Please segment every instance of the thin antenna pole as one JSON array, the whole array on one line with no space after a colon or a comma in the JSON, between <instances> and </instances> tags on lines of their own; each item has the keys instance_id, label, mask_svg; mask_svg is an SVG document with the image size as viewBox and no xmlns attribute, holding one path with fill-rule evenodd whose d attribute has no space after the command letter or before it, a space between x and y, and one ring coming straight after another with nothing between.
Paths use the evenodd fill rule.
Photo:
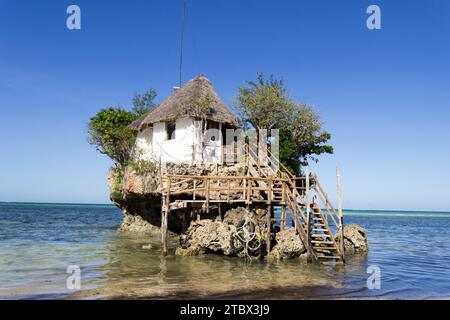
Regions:
<instances>
[{"instance_id":1,"label":"thin antenna pole","mask_svg":"<svg viewBox=\"0 0 450 320\"><path fill-rule=\"evenodd\" d=\"M181 87L182 83L182 73L183 61L183 57L184 37L185 29L186 11L187 5L186 1L183 1L183 15L181 33L181 37L180 42L181 40L180 47L180 57L179 76L179 87Z\"/></svg>"}]
</instances>

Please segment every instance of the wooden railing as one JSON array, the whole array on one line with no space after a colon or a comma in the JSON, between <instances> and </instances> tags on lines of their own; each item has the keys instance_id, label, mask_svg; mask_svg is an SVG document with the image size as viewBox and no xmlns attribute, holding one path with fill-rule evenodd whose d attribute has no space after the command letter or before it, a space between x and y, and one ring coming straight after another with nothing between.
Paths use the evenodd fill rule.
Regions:
<instances>
[{"instance_id":1,"label":"wooden railing","mask_svg":"<svg viewBox=\"0 0 450 320\"><path fill-rule=\"evenodd\" d=\"M228 176L194 176L172 175L167 175L162 178L161 192L164 196L175 197L184 201L191 202L208 202L212 203L217 202L226 202L230 203L237 202L243 202L247 204L255 202L277 203L281 205L285 203L284 193L288 186L289 180L276 177ZM268 196L264 198L260 195L265 192ZM264 182L264 185L259 184L258 182Z\"/></svg>"},{"instance_id":2,"label":"wooden railing","mask_svg":"<svg viewBox=\"0 0 450 320\"><path fill-rule=\"evenodd\" d=\"M319 210L321 210L323 215L327 218L326 223L330 225L330 220L334 226L339 233L339 246L341 254L343 255L345 250L344 245L344 225L342 207L341 203L342 203L340 192L340 186L339 167L338 170L338 198L339 206L338 210L335 209L328 196L320 184L318 180L317 175L314 176L314 189L316 197L320 200L319 203ZM322 212L325 211L325 214Z\"/></svg>"},{"instance_id":3,"label":"wooden railing","mask_svg":"<svg viewBox=\"0 0 450 320\"><path fill-rule=\"evenodd\" d=\"M268 154L271 158L271 161L277 161L278 167L281 169L279 175L288 180L289 188L292 190L291 197L296 199L298 204L301 204L297 209L300 214L299 217L303 220L304 226L307 231L305 241L309 241L310 231L309 233L310 209L310 201L311 197L317 201L312 201L313 205L316 202L317 208L325 219L324 221L328 229L330 224L334 226L339 233L339 246L342 256L345 250L344 245L344 224L343 220L340 178L340 169L337 167L337 182L339 207L337 211L329 199L329 198L320 184L317 175L311 176L309 174L309 169L304 177L295 177L286 166L270 153L268 148ZM306 213L302 213L302 205L305 209ZM294 223L298 223L295 218Z\"/></svg>"},{"instance_id":4,"label":"wooden railing","mask_svg":"<svg viewBox=\"0 0 450 320\"><path fill-rule=\"evenodd\" d=\"M233 143L230 147L230 145L223 145L222 148L222 163L234 164L236 163L243 162L246 154L245 149L246 151L246 147L240 154L239 149L237 143Z\"/></svg>"}]
</instances>

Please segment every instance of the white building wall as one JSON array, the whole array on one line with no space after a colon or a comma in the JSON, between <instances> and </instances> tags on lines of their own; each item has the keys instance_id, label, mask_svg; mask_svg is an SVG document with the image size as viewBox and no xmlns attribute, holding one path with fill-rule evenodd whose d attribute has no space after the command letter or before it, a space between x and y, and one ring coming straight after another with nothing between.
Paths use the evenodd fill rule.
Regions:
<instances>
[{"instance_id":1,"label":"white building wall","mask_svg":"<svg viewBox=\"0 0 450 320\"><path fill-rule=\"evenodd\" d=\"M135 146L136 158L138 160L161 162L170 162L179 163L183 162L194 163L222 163L222 148L221 125L215 133L215 140L210 139L211 135L205 134L202 125L202 121L197 121L192 118L186 117L177 120L175 126L175 139L167 140L166 122L158 122L153 124L153 128L148 128L138 133Z\"/></svg>"},{"instance_id":2,"label":"white building wall","mask_svg":"<svg viewBox=\"0 0 450 320\"><path fill-rule=\"evenodd\" d=\"M155 160L151 157L153 157L153 128L149 127L138 133L134 149L135 155L135 159L138 160L150 161Z\"/></svg>"},{"instance_id":3,"label":"white building wall","mask_svg":"<svg viewBox=\"0 0 450 320\"><path fill-rule=\"evenodd\" d=\"M203 161L207 163L221 163L222 155L222 136L221 129L223 125L219 124L219 129L211 129L208 133L204 135ZM214 139L211 138L214 137Z\"/></svg>"},{"instance_id":4,"label":"white building wall","mask_svg":"<svg viewBox=\"0 0 450 320\"><path fill-rule=\"evenodd\" d=\"M197 163L222 163L222 147L221 124L219 124L219 129L214 132L206 134L204 131L204 123L202 126L202 121L194 121L194 139L195 143L194 150L194 161ZM211 135L215 135L215 139L213 142L211 139Z\"/></svg>"},{"instance_id":5,"label":"white building wall","mask_svg":"<svg viewBox=\"0 0 450 320\"><path fill-rule=\"evenodd\" d=\"M172 162L176 163L185 162L193 162L194 130L194 122L192 118L183 118L176 121L175 132L175 139L167 140L166 126L166 122L159 122L154 124L153 139L153 152L155 157L162 162Z\"/></svg>"}]
</instances>

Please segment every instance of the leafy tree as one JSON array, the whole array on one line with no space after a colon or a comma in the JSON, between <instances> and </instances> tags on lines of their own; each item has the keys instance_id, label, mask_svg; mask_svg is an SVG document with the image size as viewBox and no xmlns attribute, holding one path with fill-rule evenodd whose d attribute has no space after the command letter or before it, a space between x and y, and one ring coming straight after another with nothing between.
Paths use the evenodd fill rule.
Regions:
<instances>
[{"instance_id":1,"label":"leafy tree","mask_svg":"<svg viewBox=\"0 0 450 320\"><path fill-rule=\"evenodd\" d=\"M138 116L142 115L149 110L155 107L154 99L156 98L157 94L155 90L154 89L150 89L146 92L142 94L137 94L133 97L132 101L133 105L132 112Z\"/></svg>"},{"instance_id":2,"label":"leafy tree","mask_svg":"<svg viewBox=\"0 0 450 320\"><path fill-rule=\"evenodd\" d=\"M251 81L247 81L248 87L239 87L239 91L237 99L237 107L241 114L242 120L251 124L256 129L265 129L269 130L276 127L281 123L285 123L291 114L292 108L292 104L287 97L287 93L282 80L277 80L272 76L266 81L262 73L258 73L256 82Z\"/></svg>"},{"instance_id":3,"label":"leafy tree","mask_svg":"<svg viewBox=\"0 0 450 320\"><path fill-rule=\"evenodd\" d=\"M280 161L289 168L292 173L301 174L300 169L300 165L306 165L308 159L318 161L317 156L324 153L333 153L333 147L326 144L331 137L329 133L323 130L319 115L309 106L303 105L291 100L288 95L287 90L282 81L275 79L272 75L266 81L262 73L258 73L256 82L248 81L247 86L239 88L237 99L237 108L240 112L242 121L249 124L256 129L280 129Z\"/></svg>"},{"instance_id":4,"label":"leafy tree","mask_svg":"<svg viewBox=\"0 0 450 320\"><path fill-rule=\"evenodd\" d=\"M322 130L322 124L319 116L310 106L294 104L293 112L287 123L283 124L280 131L280 160L287 165L298 174L300 165L307 165L308 159L318 162L317 156L324 154L333 154L333 147L326 144L331 137L331 134ZM281 156L281 149L286 153L286 157Z\"/></svg>"},{"instance_id":5,"label":"leafy tree","mask_svg":"<svg viewBox=\"0 0 450 320\"><path fill-rule=\"evenodd\" d=\"M88 142L93 145L95 145L98 151L110 157L115 163L116 167L120 168L126 165L129 159L131 151L135 138L135 132L127 127L138 117L133 112L127 111L121 108L115 108L111 107L106 109L101 109L95 116L91 117L88 126L88 131L89 135Z\"/></svg>"},{"instance_id":6,"label":"leafy tree","mask_svg":"<svg viewBox=\"0 0 450 320\"><path fill-rule=\"evenodd\" d=\"M122 168L127 165L136 136L136 132L128 127L131 123L153 107L155 107L154 100L157 94L153 88L142 94L136 94L132 100L133 106L131 112L119 107L102 108L95 116L91 117L88 125L89 143L96 146L96 149L103 154L105 154L111 158L115 164L117 168Z\"/></svg>"}]
</instances>

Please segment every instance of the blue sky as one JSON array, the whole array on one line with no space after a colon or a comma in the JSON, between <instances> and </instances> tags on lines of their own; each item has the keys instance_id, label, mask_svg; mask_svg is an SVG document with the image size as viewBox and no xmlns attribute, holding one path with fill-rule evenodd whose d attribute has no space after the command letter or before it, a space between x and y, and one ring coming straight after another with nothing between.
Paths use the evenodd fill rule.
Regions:
<instances>
[{"instance_id":1,"label":"blue sky","mask_svg":"<svg viewBox=\"0 0 450 320\"><path fill-rule=\"evenodd\" d=\"M312 165L331 197L335 196L335 165L342 166L345 207L357 209L389 209L450 210L450 128L450 1L370 1L356 0L336 1L188 0L186 35L184 81L204 73L227 104L231 105L238 86L251 79L260 71L283 79L293 99L313 105L321 115L327 130L331 132L335 154L321 157L319 164ZM0 0L0 201L27 201L108 203L106 175L111 162L87 143L86 124L99 108L112 105L130 106L132 95L153 86L158 92L157 102L167 96L178 81L178 62L181 1L106 1L98 0L48 1ZM82 31L69 31L66 27L66 8L71 4L80 5L82 14ZM368 30L366 8L371 4L380 5L382 12L382 30Z\"/></svg>"}]
</instances>

